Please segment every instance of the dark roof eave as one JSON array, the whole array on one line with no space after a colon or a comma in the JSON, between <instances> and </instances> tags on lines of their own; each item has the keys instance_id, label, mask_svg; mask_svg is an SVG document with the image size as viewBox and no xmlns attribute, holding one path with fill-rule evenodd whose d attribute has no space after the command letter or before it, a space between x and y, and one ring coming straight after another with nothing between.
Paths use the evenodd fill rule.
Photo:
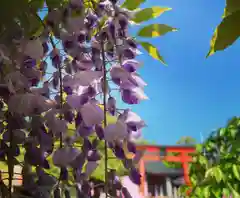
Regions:
<instances>
[{"instance_id":1,"label":"dark roof eave","mask_svg":"<svg viewBox=\"0 0 240 198\"><path fill-rule=\"evenodd\" d=\"M167 147L176 148L195 148L195 145L160 145L150 144L146 144L136 143L136 146L144 147L148 147L161 148L169 148Z\"/></svg>"}]
</instances>

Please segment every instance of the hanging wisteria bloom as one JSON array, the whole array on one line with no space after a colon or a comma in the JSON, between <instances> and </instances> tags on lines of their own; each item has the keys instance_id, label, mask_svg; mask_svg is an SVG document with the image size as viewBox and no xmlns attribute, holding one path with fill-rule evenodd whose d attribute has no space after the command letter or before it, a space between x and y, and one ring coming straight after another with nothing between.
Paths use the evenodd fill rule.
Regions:
<instances>
[{"instance_id":1,"label":"hanging wisteria bloom","mask_svg":"<svg viewBox=\"0 0 240 198\"><path fill-rule=\"evenodd\" d=\"M48 198L52 194L55 198L59 198L64 194L66 198L70 197L69 187L76 187L76 197L92 197L92 187L89 182L96 170L104 167L105 174L101 177L105 182L105 190L106 196L118 197L122 193L126 198L131 197L126 188L122 186L120 180L113 171L109 173L108 154L112 153L122 166L128 169L129 177L133 183L140 185L141 177L136 166L143 154L137 150L134 141L141 136L141 130L147 125L138 115L129 109L123 110L118 108L118 101L114 97L116 91L120 93L122 101L128 105L138 104L142 101L148 99L144 92L146 84L138 73L142 64L136 57L141 54L138 48L139 44L128 32L129 27L133 22L138 23L135 15L137 11L133 4L128 2L121 6L117 0L86 1L80 0L59 1L50 0L42 2L43 6L47 5L44 18L39 17L36 7L40 6L40 2L29 1L25 6L27 10L21 13L16 11L12 21L14 34L7 33L0 41L0 64L1 68L0 81L0 107L2 111L0 117L1 123L0 160L8 162L9 172L9 181L13 180L11 172L12 165L22 165L23 185L16 197L35 197ZM135 156L131 160L127 153L131 153ZM28 22L24 23L22 18L29 18ZM9 193L11 190L11 182L9 182ZM36 31L38 22L41 27ZM3 24L4 29L9 27Z\"/></svg>"}]
</instances>

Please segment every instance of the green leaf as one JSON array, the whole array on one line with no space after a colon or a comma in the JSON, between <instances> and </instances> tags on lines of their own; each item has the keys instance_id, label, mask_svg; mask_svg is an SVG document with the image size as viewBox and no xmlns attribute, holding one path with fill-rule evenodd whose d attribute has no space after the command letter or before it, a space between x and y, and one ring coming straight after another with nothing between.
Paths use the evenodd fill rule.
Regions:
<instances>
[{"instance_id":1,"label":"green leaf","mask_svg":"<svg viewBox=\"0 0 240 198\"><path fill-rule=\"evenodd\" d=\"M211 168L207 170L205 174L205 178L215 177L215 178L218 183L222 180L223 180L224 176L222 171L221 170L218 166Z\"/></svg>"},{"instance_id":2,"label":"green leaf","mask_svg":"<svg viewBox=\"0 0 240 198\"><path fill-rule=\"evenodd\" d=\"M240 10L240 1L238 0L226 0L226 6L224 10L224 14L223 17L225 17L234 12L238 10Z\"/></svg>"},{"instance_id":3,"label":"green leaf","mask_svg":"<svg viewBox=\"0 0 240 198\"><path fill-rule=\"evenodd\" d=\"M237 178L239 181L240 179L240 169L235 163L232 167L233 173L236 179Z\"/></svg>"},{"instance_id":4,"label":"green leaf","mask_svg":"<svg viewBox=\"0 0 240 198\"><path fill-rule=\"evenodd\" d=\"M231 137L234 138L235 138L238 132L238 130L236 129L230 129Z\"/></svg>"},{"instance_id":5,"label":"green leaf","mask_svg":"<svg viewBox=\"0 0 240 198\"><path fill-rule=\"evenodd\" d=\"M196 146L196 151L198 152L202 152L203 146L204 145L198 144Z\"/></svg>"},{"instance_id":6,"label":"green leaf","mask_svg":"<svg viewBox=\"0 0 240 198\"><path fill-rule=\"evenodd\" d=\"M223 50L230 46L231 45L237 40L240 35L240 28L235 28L240 26L240 10L231 14L224 18L220 24L215 30L215 32L212 38L210 45L210 49L208 54L207 57L213 54L217 51Z\"/></svg>"},{"instance_id":7,"label":"green leaf","mask_svg":"<svg viewBox=\"0 0 240 198\"><path fill-rule=\"evenodd\" d=\"M31 8L32 9L35 11L37 11L42 8L43 8L44 4L45 1L43 0L30 0L29 3L29 5Z\"/></svg>"},{"instance_id":8,"label":"green leaf","mask_svg":"<svg viewBox=\"0 0 240 198\"><path fill-rule=\"evenodd\" d=\"M226 128L221 128L219 132L220 137L221 136L225 136L227 131Z\"/></svg>"},{"instance_id":9,"label":"green leaf","mask_svg":"<svg viewBox=\"0 0 240 198\"><path fill-rule=\"evenodd\" d=\"M206 197L206 198L210 196L210 186L206 186L208 187L204 187L203 192L204 197Z\"/></svg>"},{"instance_id":10,"label":"green leaf","mask_svg":"<svg viewBox=\"0 0 240 198\"><path fill-rule=\"evenodd\" d=\"M65 0L46 0L46 5L47 3L48 8L58 8L62 6L64 6L62 5L68 2Z\"/></svg>"},{"instance_id":11,"label":"green leaf","mask_svg":"<svg viewBox=\"0 0 240 198\"><path fill-rule=\"evenodd\" d=\"M230 190L227 188L223 188L223 194L225 197L229 197L231 194Z\"/></svg>"},{"instance_id":12,"label":"green leaf","mask_svg":"<svg viewBox=\"0 0 240 198\"><path fill-rule=\"evenodd\" d=\"M147 0L133 0L135 1L131 0L125 0L125 1L122 5L121 7L125 8L129 10L134 10L139 7L142 3L143 3Z\"/></svg>"},{"instance_id":13,"label":"green leaf","mask_svg":"<svg viewBox=\"0 0 240 198\"><path fill-rule=\"evenodd\" d=\"M218 183L222 180L224 176L223 177L223 173L219 167L214 167L213 170L213 175L214 175L216 180Z\"/></svg>"},{"instance_id":14,"label":"green leaf","mask_svg":"<svg viewBox=\"0 0 240 198\"><path fill-rule=\"evenodd\" d=\"M169 32L173 32L178 30L177 29L164 24L152 24L147 26L146 26L139 30L138 35L138 36L145 37L155 37L162 36Z\"/></svg>"},{"instance_id":15,"label":"green leaf","mask_svg":"<svg viewBox=\"0 0 240 198\"><path fill-rule=\"evenodd\" d=\"M168 11L172 9L170 8L165 8L157 6L153 6L155 7L147 8L143 9L135 13L135 15L133 19L132 19L135 23L139 23L150 20L151 19L155 18L159 16L166 11Z\"/></svg>"},{"instance_id":16,"label":"green leaf","mask_svg":"<svg viewBox=\"0 0 240 198\"><path fill-rule=\"evenodd\" d=\"M141 43L141 45L149 54L151 56L155 59L161 61L165 66L166 64L163 58L159 53L158 49L154 46L151 44L147 42L139 42L140 45Z\"/></svg>"},{"instance_id":17,"label":"green leaf","mask_svg":"<svg viewBox=\"0 0 240 198\"><path fill-rule=\"evenodd\" d=\"M198 159L199 163L202 165L207 165L208 163L208 161L205 156L200 155Z\"/></svg>"},{"instance_id":18,"label":"green leaf","mask_svg":"<svg viewBox=\"0 0 240 198\"><path fill-rule=\"evenodd\" d=\"M231 184L232 183L227 183L228 187L229 187L233 198L237 198L240 197L240 195L236 190Z\"/></svg>"},{"instance_id":19,"label":"green leaf","mask_svg":"<svg viewBox=\"0 0 240 198\"><path fill-rule=\"evenodd\" d=\"M215 188L217 187L211 189L211 190L215 197L216 198L220 198L222 194L222 190L221 187L219 187Z\"/></svg>"}]
</instances>

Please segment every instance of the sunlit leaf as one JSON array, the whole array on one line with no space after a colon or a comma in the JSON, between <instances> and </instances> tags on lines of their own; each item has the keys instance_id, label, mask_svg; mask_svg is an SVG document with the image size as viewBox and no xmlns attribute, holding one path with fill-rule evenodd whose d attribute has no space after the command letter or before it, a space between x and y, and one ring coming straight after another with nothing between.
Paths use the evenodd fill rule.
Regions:
<instances>
[{"instance_id":1,"label":"sunlit leaf","mask_svg":"<svg viewBox=\"0 0 240 198\"><path fill-rule=\"evenodd\" d=\"M209 197L210 195L210 186L208 186L203 189L203 193L204 197Z\"/></svg>"},{"instance_id":2,"label":"sunlit leaf","mask_svg":"<svg viewBox=\"0 0 240 198\"><path fill-rule=\"evenodd\" d=\"M232 197L235 198L236 196L236 198L240 197L240 193L235 190L235 188L230 184L232 183L227 183L227 184L230 189Z\"/></svg>"},{"instance_id":3,"label":"sunlit leaf","mask_svg":"<svg viewBox=\"0 0 240 198\"><path fill-rule=\"evenodd\" d=\"M60 7L66 3L68 2L65 0L46 0L46 5L47 3L48 8L56 8Z\"/></svg>"},{"instance_id":4,"label":"sunlit leaf","mask_svg":"<svg viewBox=\"0 0 240 198\"><path fill-rule=\"evenodd\" d=\"M219 167L214 167L213 170L213 175L214 175L217 182L220 182L223 178L223 173Z\"/></svg>"},{"instance_id":5,"label":"sunlit leaf","mask_svg":"<svg viewBox=\"0 0 240 198\"><path fill-rule=\"evenodd\" d=\"M223 194L225 197L229 197L231 193L229 189L227 188L223 188Z\"/></svg>"},{"instance_id":6,"label":"sunlit leaf","mask_svg":"<svg viewBox=\"0 0 240 198\"><path fill-rule=\"evenodd\" d=\"M200 144L197 144L196 146L196 150L197 152L201 152L203 148L204 147Z\"/></svg>"},{"instance_id":7,"label":"sunlit leaf","mask_svg":"<svg viewBox=\"0 0 240 198\"><path fill-rule=\"evenodd\" d=\"M35 11L37 11L41 9L42 7L43 9L44 3L46 1L42 0L30 0L29 3L29 5L31 8L32 9Z\"/></svg>"},{"instance_id":8,"label":"sunlit leaf","mask_svg":"<svg viewBox=\"0 0 240 198\"><path fill-rule=\"evenodd\" d=\"M121 7L126 8L129 10L134 10L140 6L140 5L146 1L147 0L133 0L135 1L131 0L125 0Z\"/></svg>"},{"instance_id":9,"label":"sunlit leaf","mask_svg":"<svg viewBox=\"0 0 240 198\"><path fill-rule=\"evenodd\" d=\"M157 48L151 44L147 42L139 42L141 45L149 54L151 56L157 60L161 61L165 66L166 64L163 58L160 54Z\"/></svg>"},{"instance_id":10,"label":"sunlit leaf","mask_svg":"<svg viewBox=\"0 0 240 198\"><path fill-rule=\"evenodd\" d=\"M235 177L239 180L240 180L240 167L235 164L233 164L232 169Z\"/></svg>"},{"instance_id":11,"label":"sunlit leaf","mask_svg":"<svg viewBox=\"0 0 240 198\"><path fill-rule=\"evenodd\" d=\"M138 36L145 37L155 37L162 36L169 32L173 32L178 30L177 29L164 24L152 24L147 26L146 26L139 30L138 35Z\"/></svg>"},{"instance_id":12,"label":"sunlit leaf","mask_svg":"<svg viewBox=\"0 0 240 198\"><path fill-rule=\"evenodd\" d=\"M224 18L220 24L216 29L212 38L210 45L210 49L208 54L207 57L213 54L217 51L223 50L230 46L231 45L237 40L240 35L240 28L235 28L240 26L240 19L239 21L240 15L240 10L231 14Z\"/></svg>"},{"instance_id":13,"label":"sunlit leaf","mask_svg":"<svg viewBox=\"0 0 240 198\"><path fill-rule=\"evenodd\" d=\"M155 7L147 8L143 9L135 13L135 15L133 19L132 19L135 23L139 23L150 20L151 19L155 18L159 16L163 13L167 11L171 10L171 8L165 8L157 6L153 6Z\"/></svg>"},{"instance_id":14,"label":"sunlit leaf","mask_svg":"<svg viewBox=\"0 0 240 198\"><path fill-rule=\"evenodd\" d=\"M224 16L222 17L225 17L234 12L240 9L240 1L238 0L226 0L226 6L224 10Z\"/></svg>"},{"instance_id":15,"label":"sunlit leaf","mask_svg":"<svg viewBox=\"0 0 240 198\"><path fill-rule=\"evenodd\" d=\"M212 192L216 198L217 198L221 197L222 193L222 189L218 187L216 188L212 188L212 190L211 188Z\"/></svg>"},{"instance_id":16,"label":"sunlit leaf","mask_svg":"<svg viewBox=\"0 0 240 198\"><path fill-rule=\"evenodd\" d=\"M235 138L238 132L238 130L236 129L230 129L230 133L233 138Z\"/></svg>"}]
</instances>

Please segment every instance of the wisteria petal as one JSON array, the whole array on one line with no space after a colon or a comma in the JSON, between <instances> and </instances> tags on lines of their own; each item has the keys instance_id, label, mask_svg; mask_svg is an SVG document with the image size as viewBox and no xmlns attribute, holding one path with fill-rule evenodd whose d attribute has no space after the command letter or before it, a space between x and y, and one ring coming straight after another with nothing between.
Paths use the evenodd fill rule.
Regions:
<instances>
[{"instance_id":1,"label":"wisteria petal","mask_svg":"<svg viewBox=\"0 0 240 198\"><path fill-rule=\"evenodd\" d=\"M81 172L82 169L86 159L86 155L84 153L80 153L70 164L70 166L76 169Z\"/></svg>"},{"instance_id":2,"label":"wisteria petal","mask_svg":"<svg viewBox=\"0 0 240 198\"><path fill-rule=\"evenodd\" d=\"M18 71L14 72L9 73L4 79L6 83L7 81L8 86L10 91L14 93L14 92L19 91L26 89L27 89L28 85L28 80L23 74ZM14 91L11 91L12 90Z\"/></svg>"},{"instance_id":3,"label":"wisteria petal","mask_svg":"<svg viewBox=\"0 0 240 198\"><path fill-rule=\"evenodd\" d=\"M60 137L60 134L65 134L67 130L67 122L65 120L61 120L56 118L53 120L51 121L53 122L47 122L48 127L51 129L55 136Z\"/></svg>"},{"instance_id":4,"label":"wisteria petal","mask_svg":"<svg viewBox=\"0 0 240 198\"><path fill-rule=\"evenodd\" d=\"M84 105L83 106L80 111L81 111L82 118L84 122L86 125L87 126L92 126L98 124L99 124L103 121L104 117L104 113L102 109L97 105L91 103L87 103Z\"/></svg>"},{"instance_id":5,"label":"wisteria petal","mask_svg":"<svg viewBox=\"0 0 240 198\"><path fill-rule=\"evenodd\" d=\"M38 184L41 186L47 186L54 187L52 186L56 185L57 181L58 180L54 177L46 173L42 170L40 168L40 171L38 167L36 171L37 172L38 178Z\"/></svg>"},{"instance_id":6,"label":"wisteria petal","mask_svg":"<svg viewBox=\"0 0 240 198\"><path fill-rule=\"evenodd\" d=\"M36 95L29 93L25 94L20 94L14 95L9 99L9 103L8 103L10 111L15 113L22 114L26 115L26 116L35 112L41 113L50 109L55 104L51 103L51 100L49 100L46 98L42 96Z\"/></svg>"},{"instance_id":7,"label":"wisteria petal","mask_svg":"<svg viewBox=\"0 0 240 198\"><path fill-rule=\"evenodd\" d=\"M108 111L111 115L115 115L116 109L116 102L115 98L111 97L109 97L107 103L107 107Z\"/></svg>"},{"instance_id":8,"label":"wisteria petal","mask_svg":"<svg viewBox=\"0 0 240 198\"><path fill-rule=\"evenodd\" d=\"M80 112L77 112L77 114L75 118L75 127L77 128L82 122L82 116Z\"/></svg>"},{"instance_id":9,"label":"wisteria petal","mask_svg":"<svg viewBox=\"0 0 240 198\"><path fill-rule=\"evenodd\" d=\"M137 61L133 59L129 59L124 61L123 60L122 66L126 71L131 72L135 72L140 66L141 65L140 62Z\"/></svg>"},{"instance_id":10,"label":"wisteria petal","mask_svg":"<svg viewBox=\"0 0 240 198\"><path fill-rule=\"evenodd\" d=\"M149 99L145 94L141 88L135 87L137 88L135 88L132 90L135 94L139 100L145 100Z\"/></svg>"},{"instance_id":11,"label":"wisteria petal","mask_svg":"<svg viewBox=\"0 0 240 198\"><path fill-rule=\"evenodd\" d=\"M120 84L120 88L123 90L131 90L135 88L137 86L135 85L131 82L132 81L127 80L125 81Z\"/></svg>"},{"instance_id":12,"label":"wisteria petal","mask_svg":"<svg viewBox=\"0 0 240 198\"><path fill-rule=\"evenodd\" d=\"M86 168L85 173L87 177L91 176L91 174L95 171L99 164L98 162L92 161L88 161L87 165L86 163Z\"/></svg>"},{"instance_id":13,"label":"wisteria petal","mask_svg":"<svg viewBox=\"0 0 240 198\"><path fill-rule=\"evenodd\" d=\"M104 137L104 130L101 125L95 125L95 127L96 133L99 139L102 140Z\"/></svg>"},{"instance_id":14,"label":"wisteria petal","mask_svg":"<svg viewBox=\"0 0 240 198\"><path fill-rule=\"evenodd\" d=\"M52 151L53 149L53 138L51 134L49 133L44 132L40 132L39 137L39 141L42 149L46 151L47 152Z\"/></svg>"},{"instance_id":15,"label":"wisteria petal","mask_svg":"<svg viewBox=\"0 0 240 198\"><path fill-rule=\"evenodd\" d=\"M130 75L124 68L117 66L113 66L110 71L110 76L111 74L112 79L121 79L119 80L124 81L128 80L128 79Z\"/></svg>"},{"instance_id":16,"label":"wisteria petal","mask_svg":"<svg viewBox=\"0 0 240 198\"><path fill-rule=\"evenodd\" d=\"M118 116L118 120L123 121L121 122L125 122L128 116L128 111L129 113L130 109L126 109Z\"/></svg>"},{"instance_id":17,"label":"wisteria petal","mask_svg":"<svg viewBox=\"0 0 240 198\"><path fill-rule=\"evenodd\" d=\"M82 150L83 153L88 153L88 151L92 149L92 144L88 138L84 138Z\"/></svg>"},{"instance_id":18,"label":"wisteria petal","mask_svg":"<svg viewBox=\"0 0 240 198\"><path fill-rule=\"evenodd\" d=\"M129 139L133 141L135 141L141 138L142 136L142 131L140 130L136 130L138 131L131 131L130 134Z\"/></svg>"},{"instance_id":19,"label":"wisteria petal","mask_svg":"<svg viewBox=\"0 0 240 198\"><path fill-rule=\"evenodd\" d=\"M85 95L68 95L66 99L68 104L73 108L76 109L80 109L84 104L88 102L88 97Z\"/></svg>"},{"instance_id":20,"label":"wisteria petal","mask_svg":"<svg viewBox=\"0 0 240 198\"><path fill-rule=\"evenodd\" d=\"M27 147L25 155L25 160L30 164L35 166L40 165L40 166L44 164L45 159L44 154L41 149L33 146L28 146L30 147Z\"/></svg>"},{"instance_id":21,"label":"wisteria petal","mask_svg":"<svg viewBox=\"0 0 240 198\"><path fill-rule=\"evenodd\" d=\"M141 88L143 88L148 85L147 84L137 73L132 73L130 77L130 81L136 85Z\"/></svg>"},{"instance_id":22,"label":"wisteria petal","mask_svg":"<svg viewBox=\"0 0 240 198\"><path fill-rule=\"evenodd\" d=\"M135 155L136 151L136 146L133 142L129 141L128 140L127 145L128 151L134 153Z\"/></svg>"},{"instance_id":23,"label":"wisteria petal","mask_svg":"<svg viewBox=\"0 0 240 198\"><path fill-rule=\"evenodd\" d=\"M88 152L88 161L98 161L102 158L101 157L100 153L96 150L94 151L92 150Z\"/></svg>"},{"instance_id":24,"label":"wisteria petal","mask_svg":"<svg viewBox=\"0 0 240 198\"><path fill-rule=\"evenodd\" d=\"M137 129L135 131L140 129L146 126L145 122L135 113L131 111L128 111L127 116L125 121L130 128L132 127Z\"/></svg>"},{"instance_id":25,"label":"wisteria petal","mask_svg":"<svg viewBox=\"0 0 240 198\"><path fill-rule=\"evenodd\" d=\"M84 5L83 4L82 0L70 0L70 4L75 7L80 8Z\"/></svg>"},{"instance_id":26,"label":"wisteria petal","mask_svg":"<svg viewBox=\"0 0 240 198\"><path fill-rule=\"evenodd\" d=\"M94 80L98 80L102 77L103 73L99 71L93 71L89 70L91 71L82 71L75 74L74 79L75 83L79 85L85 86L89 86Z\"/></svg>"},{"instance_id":27,"label":"wisteria petal","mask_svg":"<svg viewBox=\"0 0 240 198\"><path fill-rule=\"evenodd\" d=\"M110 142L116 140L120 140L126 138L128 135L127 127L126 124L121 121L117 121L117 123L115 124L110 124L105 128L104 132L104 136L105 140L110 141Z\"/></svg>"},{"instance_id":28,"label":"wisteria petal","mask_svg":"<svg viewBox=\"0 0 240 198\"><path fill-rule=\"evenodd\" d=\"M23 48L24 53L28 56L29 56L34 59L38 60L42 58L44 54L43 47L41 41L38 39L34 39L36 40L31 40L27 41L26 45Z\"/></svg>"},{"instance_id":29,"label":"wisteria petal","mask_svg":"<svg viewBox=\"0 0 240 198\"><path fill-rule=\"evenodd\" d=\"M74 64L76 64L77 67L82 70L88 70L92 69L94 65L92 61L91 60L87 61L80 61L76 60Z\"/></svg>"},{"instance_id":30,"label":"wisteria petal","mask_svg":"<svg viewBox=\"0 0 240 198\"><path fill-rule=\"evenodd\" d=\"M14 143L17 144L22 144L25 140L26 134L23 130L17 129L19 130L13 130L12 133L13 138L12 136L12 138ZM7 142L11 141L10 140L10 133L9 131L5 131L3 135L3 140Z\"/></svg>"},{"instance_id":31,"label":"wisteria petal","mask_svg":"<svg viewBox=\"0 0 240 198\"><path fill-rule=\"evenodd\" d=\"M74 17L68 18L67 22L67 26L66 27L68 31L69 32L76 33L80 31L84 28L84 18L81 16L77 17Z\"/></svg>"},{"instance_id":32,"label":"wisteria petal","mask_svg":"<svg viewBox=\"0 0 240 198\"><path fill-rule=\"evenodd\" d=\"M126 187L123 187L122 190L122 192L124 196L124 198L133 198Z\"/></svg>"},{"instance_id":33,"label":"wisteria petal","mask_svg":"<svg viewBox=\"0 0 240 198\"><path fill-rule=\"evenodd\" d=\"M71 78L73 77L69 75L65 75L63 78L63 86L66 87L72 87L72 86L74 82L73 78Z\"/></svg>"},{"instance_id":34,"label":"wisteria petal","mask_svg":"<svg viewBox=\"0 0 240 198\"><path fill-rule=\"evenodd\" d=\"M78 134L82 137L86 137L90 136L93 132L93 127L82 126L80 125L77 129Z\"/></svg>"},{"instance_id":35,"label":"wisteria petal","mask_svg":"<svg viewBox=\"0 0 240 198\"><path fill-rule=\"evenodd\" d=\"M121 159L125 159L126 158L123 148L119 145L115 145L114 150L114 152L117 158Z\"/></svg>"},{"instance_id":36,"label":"wisteria petal","mask_svg":"<svg viewBox=\"0 0 240 198\"><path fill-rule=\"evenodd\" d=\"M139 99L133 91L129 90L122 90L122 91L121 93L123 102L127 103L128 104L137 104L141 101Z\"/></svg>"},{"instance_id":37,"label":"wisteria petal","mask_svg":"<svg viewBox=\"0 0 240 198\"><path fill-rule=\"evenodd\" d=\"M138 173L137 169L132 169L130 172L130 173L129 177L134 184L140 185L141 183L141 176L139 172Z\"/></svg>"},{"instance_id":38,"label":"wisteria petal","mask_svg":"<svg viewBox=\"0 0 240 198\"><path fill-rule=\"evenodd\" d=\"M128 123L129 122L138 122L142 121L141 117L135 113L129 110L130 111L126 111L126 120L124 120Z\"/></svg>"},{"instance_id":39,"label":"wisteria petal","mask_svg":"<svg viewBox=\"0 0 240 198\"><path fill-rule=\"evenodd\" d=\"M55 151L52 157L53 161L53 163L57 166L61 167L65 167L69 165L70 165L71 162L76 159L76 158L80 153L81 152L77 149L73 148L68 148L64 147L66 148L61 148Z\"/></svg>"}]
</instances>

